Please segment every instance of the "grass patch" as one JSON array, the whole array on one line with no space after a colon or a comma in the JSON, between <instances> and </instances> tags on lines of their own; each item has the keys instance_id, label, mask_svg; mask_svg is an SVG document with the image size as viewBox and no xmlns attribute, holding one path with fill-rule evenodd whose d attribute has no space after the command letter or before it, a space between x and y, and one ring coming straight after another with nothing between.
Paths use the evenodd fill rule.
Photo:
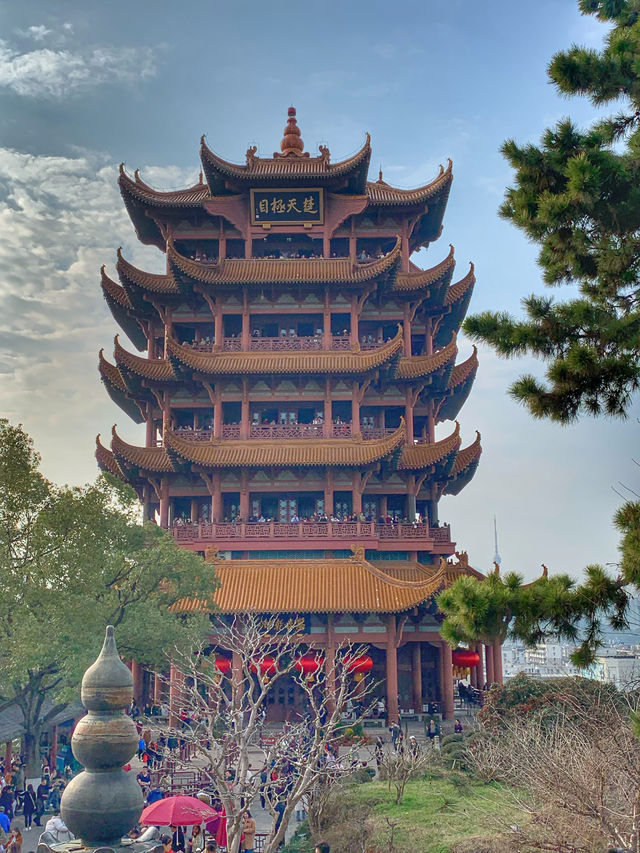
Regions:
<instances>
[{"instance_id":1,"label":"grass patch","mask_svg":"<svg viewBox=\"0 0 640 853\"><path fill-rule=\"evenodd\" d=\"M505 790L497 784L484 784L467 778L461 785L460 774L443 773L437 774L432 772L429 778L408 782L403 803L396 807L384 781L349 787L344 796L355 806L365 807L370 811L374 832L372 850L388 851L389 828L387 819L396 825L394 840L398 853L451 853L453 846L465 840L479 839L495 840L500 833L497 817L508 825L523 822L523 816L505 797ZM336 853L341 853L339 846Z\"/></svg>"}]
</instances>

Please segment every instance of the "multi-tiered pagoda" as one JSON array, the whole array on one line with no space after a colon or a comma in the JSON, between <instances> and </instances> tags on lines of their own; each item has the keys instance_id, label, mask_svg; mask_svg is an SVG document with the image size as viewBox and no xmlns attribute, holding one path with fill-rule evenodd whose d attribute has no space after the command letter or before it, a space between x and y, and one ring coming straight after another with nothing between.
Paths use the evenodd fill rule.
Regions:
<instances>
[{"instance_id":1,"label":"multi-tiered pagoda","mask_svg":"<svg viewBox=\"0 0 640 853\"><path fill-rule=\"evenodd\" d=\"M139 239L166 253L166 273L156 275L136 268L118 251L118 283L102 272L103 295L130 344L115 340L114 365L100 355L100 374L111 397L135 422L146 425L145 445L127 444L114 429L110 451L97 441L99 466L128 480L140 494L146 517L173 531L176 541L215 560L222 585L214 600L223 613L251 609L304 616L310 643L327 650L344 637L369 643L374 673L386 678L389 717L401 710L419 712L428 701L440 701L448 714L452 708L451 650L440 639L433 596L454 569L442 559L455 553L449 526L438 522L440 496L458 493L472 478L481 455L480 436L463 448L457 417L476 377L477 353L458 363L456 337L475 283L473 268L453 284L454 250L426 271L411 262L411 254L438 239L452 180L451 162L430 184L413 190L395 189L382 179L369 182L370 140L351 158L333 163L325 146L316 157L306 153L292 107L279 152L265 159L251 147L242 166L223 160L201 140L202 173L197 184L179 192L159 192L121 168L119 186ZM273 715L285 716L297 708L296 686L283 687ZM436 425L448 423L444 438L436 438ZM487 660L493 673L493 650Z\"/></svg>"}]
</instances>

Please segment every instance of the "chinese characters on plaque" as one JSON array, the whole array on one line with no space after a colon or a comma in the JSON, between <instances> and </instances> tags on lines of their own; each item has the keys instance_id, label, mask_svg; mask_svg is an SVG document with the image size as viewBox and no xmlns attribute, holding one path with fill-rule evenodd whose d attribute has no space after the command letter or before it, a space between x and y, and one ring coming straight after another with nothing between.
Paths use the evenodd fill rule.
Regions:
<instances>
[{"instance_id":1,"label":"chinese characters on plaque","mask_svg":"<svg viewBox=\"0 0 640 853\"><path fill-rule=\"evenodd\" d=\"M306 223L323 224L323 189L279 189L277 190L251 190L251 202L252 224L302 224Z\"/></svg>"}]
</instances>

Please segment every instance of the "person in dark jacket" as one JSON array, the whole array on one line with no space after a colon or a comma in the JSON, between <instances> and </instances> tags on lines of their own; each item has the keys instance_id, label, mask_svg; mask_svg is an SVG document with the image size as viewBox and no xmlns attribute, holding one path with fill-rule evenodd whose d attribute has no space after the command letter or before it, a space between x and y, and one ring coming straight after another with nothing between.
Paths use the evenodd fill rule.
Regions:
<instances>
[{"instance_id":1,"label":"person in dark jacket","mask_svg":"<svg viewBox=\"0 0 640 853\"><path fill-rule=\"evenodd\" d=\"M32 825L33 817L36 810L36 795L34 790L32 784L29 784L21 797L23 808L23 812L25 825L25 829L30 829Z\"/></svg>"}]
</instances>

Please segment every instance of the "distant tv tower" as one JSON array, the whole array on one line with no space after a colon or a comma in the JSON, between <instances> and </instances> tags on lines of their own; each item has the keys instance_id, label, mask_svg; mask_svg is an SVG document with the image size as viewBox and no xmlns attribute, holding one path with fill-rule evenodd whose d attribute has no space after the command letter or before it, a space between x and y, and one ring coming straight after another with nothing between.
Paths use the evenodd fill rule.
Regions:
<instances>
[{"instance_id":1,"label":"distant tv tower","mask_svg":"<svg viewBox=\"0 0 640 853\"><path fill-rule=\"evenodd\" d=\"M497 566L501 566L501 557L499 552L498 541L497 526L496 517L494 514L494 530L495 550L495 554L493 560L494 564L497 564Z\"/></svg>"}]
</instances>

